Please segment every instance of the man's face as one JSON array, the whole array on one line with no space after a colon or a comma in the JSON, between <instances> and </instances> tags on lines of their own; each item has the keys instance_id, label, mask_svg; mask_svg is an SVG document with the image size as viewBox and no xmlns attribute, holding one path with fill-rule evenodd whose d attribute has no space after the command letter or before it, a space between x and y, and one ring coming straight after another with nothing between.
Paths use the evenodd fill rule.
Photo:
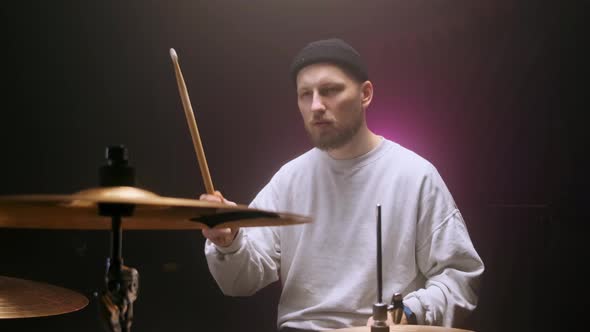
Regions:
<instances>
[{"instance_id":1,"label":"man's face","mask_svg":"<svg viewBox=\"0 0 590 332\"><path fill-rule=\"evenodd\" d=\"M340 148L351 141L359 130L365 123L363 99L363 85L355 80L338 66L327 63L317 63L305 67L297 74L297 90L298 106L303 118L306 129L314 145L323 150L328 150Z\"/></svg>"}]
</instances>

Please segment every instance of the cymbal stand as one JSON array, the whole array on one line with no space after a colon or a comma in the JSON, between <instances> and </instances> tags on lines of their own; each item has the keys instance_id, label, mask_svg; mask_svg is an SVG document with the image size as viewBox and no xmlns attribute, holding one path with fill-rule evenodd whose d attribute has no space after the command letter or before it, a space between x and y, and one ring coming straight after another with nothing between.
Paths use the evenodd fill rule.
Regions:
<instances>
[{"instance_id":1,"label":"cymbal stand","mask_svg":"<svg viewBox=\"0 0 590 332\"><path fill-rule=\"evenodd\" d=\"M106 203L100 203L98 207L100 216L111 217L111 256L107 259L105 280L106 288L100 296L100 306L102 317L106 322L106 327L109 332L129 332L133 321L133 303L137 298L139 287L139 274L137 270L123 265L122 250L122 217L132 216L134 209L134 205L128 204ZM134 169L127 165L127 153L124 147L120 146L107 147L107 165L101 167L99 171L100 186L134 186Z\"/></svg>"},{"instance_id":2,"label":"cymbal stand","mask_svg":"<svg viewBox=\"0 0 590 332\"><path fill-rule=\"evenodd\" d=\"M382 261L381 228L381 206L377 204L377 275L378 295L377 302L373 306L373 323L371 326L371 332L389 332L389 327L387 324L387 311L388 305L382 301Z\"/></svg>"}]
</instances>

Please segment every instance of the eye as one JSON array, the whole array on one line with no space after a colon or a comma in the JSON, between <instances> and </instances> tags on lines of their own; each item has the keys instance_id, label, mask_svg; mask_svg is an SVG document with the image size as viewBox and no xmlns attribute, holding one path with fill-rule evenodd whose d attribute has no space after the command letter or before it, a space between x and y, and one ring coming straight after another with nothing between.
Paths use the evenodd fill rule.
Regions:
<instances>
[{"instance_id":1,"label":"eye","mask_svg":"<svg viewBox=\"0 0 590 332\"><path fill-rule=\"evenodd\" d=\"M303 91L299 93L299 97L300 99L303 98L310 96L311 92L310 94L310 91Z\"/></svg>"},{"instance_id":2,"label":"eye","mask_svg":"<svg viewBox=\"0 0 590 332\"><path fill-rule=\"evenodd\" d=\"M343 89L339 86L329 86L322 89L321 92L322 95L328 95L326 96L333 95L338 93Z\"/></svg>"}]
</instances>

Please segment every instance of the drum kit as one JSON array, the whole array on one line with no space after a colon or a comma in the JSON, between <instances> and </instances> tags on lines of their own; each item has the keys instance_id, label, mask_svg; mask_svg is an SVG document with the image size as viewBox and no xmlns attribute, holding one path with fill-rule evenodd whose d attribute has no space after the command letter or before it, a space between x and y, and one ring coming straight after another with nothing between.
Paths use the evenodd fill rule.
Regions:
<instances>
[{"instance_id":1,"label":"drum kit","mask_svg":"<svg viewBox=\"0 0 590 332\"><path fill-rule=\"evenodd\" d=\"M133 302L137 299L139 274L137 270L123 264L122 252L123 230L200 230L210 228L285 226L309 223L312 219L300 215L256 209L243 205L231 205L215 202L185 198L165 197L135 186L135 170L128 164L127 149L123 146L109 146L106 150L106 163L98 168L99 186L85 189L69 195L12 195L0 196L0 228L84 230L101 230L111 232L111 251L107 263L104 289L99 298L102 317L110 331L130 331L133 319ZM52 316L74 312L85 308L90 302L85 296L75 291L41 282L5 276L0 276L0 319L15 319ZM219 195L213 187L184 82L175 50L171 49L170 54L174 65L178 86L197 155L207 194ZM442 332L447 331L460 332L464 330L412 325L390 326L390 331ZM369 331L372 327L360 327L333 331L350 332Z\"/></svg>"},{"instance_id":2,"label":"drum kit","mask_svg":"<svg viewBox=\"0 0 590 332\"><path fill-rule=\"evenodd\" d=\"M390 332L473 332L473 331L455 328L450 328L435 326L411 325L391 325L388 327ZM371 327L357 327L334 330L329 331L331 332L372 332Z\"/></svg>"},{"instance_id":3,"label":"drum kit","mask_svg":"<svg viewBox=\"0 0 590 332\"><path fill-rule=\"evenodd\" d=\"M295 214L274 212L250 208L244 205L231 205L215 202L183 198L165 197L134 186L134 168L128 165L126 148L122 146L107 147L107 163L99 169L99 187L82 190L70 195L22 195L0 196L0 228L87 230L106 230L111 232L111 255L107 262L106 283L105 291L100 297L101 312L111 331L129 331L133 317L133 303L137 297L139 285L139 272L133 268L123 265L122 250L123 230L195 230L211 228L280 226L301 224L311 222L309 218ZM87 298L73 291L44 283L9 277L0 276L0 318L20 318L50 316L76 311L85 307L89 302Z\"/></svg>"}]
</instances>

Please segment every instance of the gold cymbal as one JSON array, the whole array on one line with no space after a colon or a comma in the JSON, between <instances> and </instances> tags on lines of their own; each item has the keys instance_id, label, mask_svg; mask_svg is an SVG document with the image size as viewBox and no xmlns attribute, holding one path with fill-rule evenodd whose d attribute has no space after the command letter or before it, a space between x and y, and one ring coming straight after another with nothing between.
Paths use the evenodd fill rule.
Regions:
<instances>
[{"instance_id":1,"label":"gold cymbal","mask_svg":"<svg viewBox=\"0 0 590 332\"><path fill-rule=\"evenodd\" d=\"M89 302L85 296L74 291L44 283L9 277L0 276L0 319L39 317L57 315L76 311L85 307Z\"/></svg>"},{"instance_id":2,"label":"gold cymbal","mask_svg":"<svg viewBox=\"0 0 590 332\"><path fill-rule=\"evenodd\" d=\"M468 330L453 328L441 327L435 326L413 325L391 325L388 329L392 332L475 332ZM364 326L362 327L358 327L348 328L333 330L325 331L328 332L370 332L372 328Z\"/></svg>"},{"instance_id":3,"label":"gold cymbal","mask_svg":"<svg viewBox=\"0 0 590 332\"><path fill-rule=\"evenodd\" d=\"M106 187L92 188L78 192L72 195L22 195L0 196L0 227L9 228L74 229L97 230L107 230L111 228L111 217L100 216L98 210L99 204L120 204L135 206L131 216L123 217L122 228L132 230L166 230L201 229L209 227L244 227L292 225L311 222L309 218L294 214L273 212L250 208L244 205L232 206L220 203L190 199L166 197L138 188L137 187Z\"/></svg>"}]
</instances>

